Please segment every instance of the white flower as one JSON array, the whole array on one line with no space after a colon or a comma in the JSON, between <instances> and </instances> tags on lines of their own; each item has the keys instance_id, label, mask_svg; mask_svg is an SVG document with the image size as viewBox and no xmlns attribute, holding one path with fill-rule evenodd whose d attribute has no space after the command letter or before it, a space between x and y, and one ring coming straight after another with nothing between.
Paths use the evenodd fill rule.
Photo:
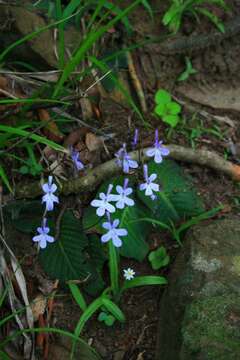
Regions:
<instances>
[{"instance_id":1,"label":"white flower","mask_svg":"<svg viewBox=\"0 0 240 360\"><path fill-rule=\"evenodd\" d=\"M124 272L123 276L124 276L126 280L130 280L134 278L135 274L134 270L130 268L126 269L124 269L123 272Z\"/></svg>"},{"instance_id":2,"label":"white flower","mask_svg":"<svg viewBox=\"0 0 240 360\"><path fill-rule=\"evenodd\" d=\"M113 195L114 199L115 202L116 200L116 207L120 209L122 209L126 206L133 206L135 201L128 197L133 191L134 190L130 187L127 187L128 183L129 180L127 179L124 180L124 185L123 187L119 185L116 186L116 190L118 194L119 195Z\"/></svg>"},{"instance_id":3,"label":"white flower","mask_svg":"<svg viewBox=\"0 0 240 360\"><path fill-rule=\"evenodd\" d=\"M111 183L108 188L107 194L101 193L99 195L100 200L96 199L91 202L91 204L93 207L97 207L96 214L99 216L103 216L107 211L110 213L111 213L115 212L115 208L111 203L110 205L110 201L114 201L114 195L110 194L113 187L113 186Z\"/></svg>"}]
</instances>

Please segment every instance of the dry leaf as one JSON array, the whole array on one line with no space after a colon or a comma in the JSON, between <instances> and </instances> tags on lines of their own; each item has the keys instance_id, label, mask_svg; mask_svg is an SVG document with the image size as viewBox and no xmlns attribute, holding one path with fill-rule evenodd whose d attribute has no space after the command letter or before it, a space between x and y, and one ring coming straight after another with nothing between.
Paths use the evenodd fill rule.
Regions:
<instances>
[{"instance_id":1,"label":"dry leaf","mask_svg":"<svg viewBox=\"0 0 240 360\"><path fill-rule=\"evenodd\" d=\"M85 142L87 147L89 151L95 151L101 149L103 146L103 142L101 138L96 136L96 135L90 132L86 134Z\"/></svg>"},{"instance_id":2,"label":"dry leaf","mask_svg":"<svg viewBox=\"0 0 240 360\"><path fill-rule=\"evenodd\" d=\"M34 319L34 321L37 321L39 317L39 315L43 315L45 312L47 304L47 300L46 297L41 294L40 294L38 295L37 295L30 305L31 307Z\"/></svg>"}]
</instances>

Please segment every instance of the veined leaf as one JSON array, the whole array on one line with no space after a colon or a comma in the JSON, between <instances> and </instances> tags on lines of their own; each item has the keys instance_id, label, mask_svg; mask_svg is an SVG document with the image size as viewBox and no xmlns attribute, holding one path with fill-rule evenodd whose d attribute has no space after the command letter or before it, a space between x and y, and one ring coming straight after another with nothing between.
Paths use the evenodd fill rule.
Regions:
<instances>
[{"instance_id":1,"label":"veined leaf","mask_svg":"<svg viewBox=\"0 0 240 360\"><path fill-rule=\"evenodd\" d=\"M198 215L204 211L204 207L202 202L192 184L190 178L183 174L182 169L172 160L165 159L161 164L157 164L153 161L149 162L148 169L148 174L157 173L157 181L160 185L161 191L157 194L157 198L153 200L149 197L145 196L144 192L138 190L137 195L152 212L152 216L151 217L164 223L169 224L191 216L195 216Z\"/></svg>"},{"instance_id":2,"label":"veined leaf","mask_svg":"<svg viewBox=\"0 0 240 360\"><path fill-rule=\"evenodd\" d=\"M127 229L129 235L122 237L123 244L120 249L120 254L126 257L133 258L139 261L143 260L147 254L149 249L148 245L145 240L149 231L151 224L150 223L138 222L137 220L145 215L147 211L140 202L135 198L135 205L130 207L126 207L123 209L116 209L115 213L111 214L111 219L119 219L120 223L119 227ZM101 234L102 234L106 231L102 227L102 223L107 220L105 217L99 218L96 214L96 209L90 206L85 212L83 218L83 224L84 228L91 228ZM120 175L120 177L109 180L102 185L95 197L98 198L100 192L106 192L109 184L118 185L122 186L124 181L124 177ZM114 193L114 189L112 192Z\"/></svg>"},{"instance_id":3,"label":"veined leaf","mask_svg":"<svg viewBox=\"0 0 240 360\"><path fill-rule=\"evenodd\" d=\"M104 284L100 274L100 269L96 269L97 263L92 257L93 252L97 250L93 246L90 253L88 250L89 242L87 237L84 233L80 221L74 217L70 211L68 211L63 216L61 225L59 238L53 243L48 245L46 249L40 251L39 259L46 272L53 278L56 278L63 282L70 280L82 280L87 287L91 283L95 294L102 289ZM49 220L49 225L52 229L53 225Z\"/></svg>"}]
</instances>

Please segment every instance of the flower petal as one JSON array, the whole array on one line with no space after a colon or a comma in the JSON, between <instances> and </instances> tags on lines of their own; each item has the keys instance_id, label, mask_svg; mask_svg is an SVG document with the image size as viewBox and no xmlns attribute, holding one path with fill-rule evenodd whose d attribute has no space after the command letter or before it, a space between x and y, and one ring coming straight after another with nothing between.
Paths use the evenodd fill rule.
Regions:
<instances>
[{"instance_id":1,"label":"flower petal","mask_svg":"<svg viewBox=\"0 0 240 360\"><path fill-rule=\"evenodd\" d=\"M161 152L163 156L165 156L169 155L170 152L168 148L164 147L161 147Z\"/></svg>"},{"instance_id":2,"label":"flower petal","mask_svg":"<svg viewBox=\"0 0 240 360\"><path fill-rule=\"evenodd\" d=\"M154 161L159 164L160 163L161 163L163 159L162 160L162 155L160 150L158 148L155 153Z\"/></svg>"},{"instance_id":3,"label":"flower petal","mask_svg":"<svg viewBox=\"0 0 240 360\"><path fill-rule=\"evenodd\" d=\"M141 191L146 189L147 185L146 183L141 183L143 184L140 184L139 188Z\"/></svg>"},{"instance_id":4,"label":"flower petal","mask_svg":"<svg viewBox=\"0 0 240 360\"><path fill-rule=\"evenodd\" d=\"M103 200L98 200L97 199L93 200L90 204L92 205L90 206L97 207L101 207L103 204Z\"/></svg>"},{"instance_id":5,"label":"flower petal","mask_svg":"<svg viewBox=\"0 0 240 360\"><path fill-rule=\"evenodd\" d=\"M115 234L112 238L113 244L115 247L121 247L122 245L122 240L116 235Z\"/></svg>"},{"instance_id":6,"label":"flower petal","mask_svg":"<svg viewBox=\"0 0 240 360\"><path fill-rule=\"evenodd\" d=\"M108 230L112 229L110 228L112 227L110 222L104 222L102 225L103 228Z\"/></svg>"},{"instance_id":7,"label":"flower petal","mask_svg":"<svg viewBox=\"0 0 240 360\"><path fill-rule=\"evenodd\" d=\"M123 198L121 198L121 200L120 198L116 204L116 207L119 209L123 209L125 204Z\"/></svg>"},{"instance_id":8,"label":"flower petal","mask_svg":"<svg viewBox=\"0 0 240 360\"><path fill-rule=\"evenodd\" d=\"M154 173L150 175L149 180L150 183L154 181L157 177L158 176Z\"/></svg>"},{"instance_id":9,"label":"flower petal","mask_svg":"<svg viewBox=\"0 0 240 360\"><path fill-rule=\"evenodd\" d=\"M111 238L112 236L111 231L110 231L105 234L101 236L101 241L104 243L108 242Z\"/></svg>"},{"instance_id":10,"label":"flower petal","mask_svg":"<svg viewBox=\"0 0 240 360\"><path fill-rule=\"evenodd\" d=\"M151 148L146 151L146 155L149 157L153 157L155 154L156 149L155 148Z\"/></svg>"},{"instance_id":11,"label":"flower petal","mask_svg":"<svg viewBox=\"0 0 240 360\"><path fill-rule=\"evenodd\" d=\"M118 236L126 236L128 233L126 229L122 228L118 229L116 229L115 232Z\"/></svg>"},{"instance_id":12,"label":"flower petal","mask_svg":"<svg viewBox=\"0 0 240 360\"><path fill-rule=\"evenodd\" d=\"M112 224L113 229L114 228L117 228L120 222L119 219L115 219Z\"/></svg>"},{"instance_id":13,"label":"flower petal","mask_svg":"<svg viewBox=\"0 0 240 360\"><path fill-rule=\"evenodd\" d=\"M151 187L148 185L146 188L145 195L148 196L152 195L153 193Z\"/></svg>"},{"instance_id":14,"label":"flower petal","mask_svg":"<svg viewBox=\"0 0 240 360\"><path fill-rule=\"evenodd\" d=\"M151 183L151 185L150 185L152 190L158 192L159 190L159 185L155 183Z\"/></svg>"},{"instance_id":15,"label":"flower petal","mask_svg":"<svg viewBox=\"0 0 240 360\"><path fill-rule=\"evenodd\" d=\"M37 235L32 238L32 241L37 242L41 241L41 239L43 235L41 234L42 235Z\"/></svg>"},{"instance_id":16,"label":"flower petal","mask_svg":"<svg viewBox=\"0 0 240 360\"><path fill-rule=\"evenodd\" d=\"M134 204L134 200L133 200L130 198L126 197L125 200L125 204L128 206L133 206Z\"/></svg>"},{"instance_id":17,"label":"flower petal","mask_svg":"<svg viewBox=\"0 0 240 360\"><path fill-rule=\"evenodd\" d=\"M129 167L134 168L138 168L138 164L137 161L133 160L129 160L128 163L129 163Z\"/></svg>"},{"instance_id":18,"label":"flower petal","mask_svg":"<svg viewBox=\"0 0 240 360\"><path fill-rule=\"evenodd\" d=\"M110 213L114 213L115 212L115 208L112 204L108 203L105 204L105 209Z\"/></svg>"},{"instance_id":19,"label":"flower petal","mask_svg":"<svg viewBox=\"0 0 240 360\"><path fill-rule=\"evenodd\" d=\"M100 217L104 215L106 210L105 207L98 207L96 211L96 214Z\"/></svg>"}]
</instances>

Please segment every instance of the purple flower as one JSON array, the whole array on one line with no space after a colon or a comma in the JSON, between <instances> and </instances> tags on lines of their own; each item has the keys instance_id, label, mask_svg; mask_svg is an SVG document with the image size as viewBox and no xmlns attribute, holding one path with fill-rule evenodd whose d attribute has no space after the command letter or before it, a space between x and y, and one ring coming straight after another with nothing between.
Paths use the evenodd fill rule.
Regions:
<instances>
[{"instance_id":1,"label":"purple flower","mask_svg":"<svg viewBox=\"0 0 240 360\"><path fill-rule=\"evenodd\" d=\"M128 233L126 229L122 228L118 229L117 227L118 227L120 222L119 219L115 219L112 223L111 221L109 213L108 216L108 222L104 222L102 225L102 227L108 231L106 234L102 235L101 240L104 244L105 243L111 240L112 240L114 246L117 247L121 247L122 245L122 240L119 238L122 236L126 236Z\"/></svg>"},{"instance_id":2,"label":"purple flower","mask_svg":"<svg viewBox=\"0 0 240 360\"><path fill-rule=\"evenodd\" d=\"M72 147L70 147L70 151L71 157L77 170L80 171L78 170L83 170L84 168L84 164L80 161L79 156L80 156L78 151L77 151Z\"/></svg>"},{"instance_id":3,"label":"purple flower","mask_svg":"<svg viewBox=\"0 0 240 360\"><path fill-rule=\"evenodd\" d=\"M134 137L132 143L132 148L135 149L137 145L138 141L139 134L139 130L137 129L135 129Z\"/></svg>"},{"instance_id":4,"label":"purple flower","mask_svg":"<svg viewBox=\"0 0 240 360\"><path fill-rule=\"evenodd\" d=\"M115 212L115 208L111 203L110 205L110 201L114 201L114 195L110 194L112 190L113 186L111 183L109 186L106 194L102 193L99 194L99 196L100 200L96 199L91 202L91 204L93 207L97 207L96 214L99 216L103 216L107 210L110 214L111 213Z\"/></svg>"},{"instance_id":5,"label":"purple flower","mask_svg":"<svg viewBox=\"0 0 240 360\"><path fill-rule=\"evenodd\" d=\"M120 209L122 209L126 206L132 206L134 205L134 201L130 198L127 196L130 195L133 191L134 190L130 187L127 187L129 180L125 178L123 187L119 185L116 186L116 190L118 194L119 195L113 195L114 199L113 201L116 201L116 207Z\"/></svg>"},{"instance_id":6,"label":"purple flower","mask_svg":"<svg viewBox=\"0 0 240 360\"><path fill-rule=\"evenodd\" d=\"M35 242L38 242L41 249L42 247L42 249L46 248L48 242L51 243L55 242L53 237L48 235L49 231L50 231L49 227L46 226L47 220L48 219L44 218L43 221L42 227L38 227L37 230L39 234L39 235L34 236L32 240Z\"/></svg>"},{"instance_id":7,"label":"purple flower","mask_svg":"<svg viewBox=\"0 0 240 360\"><path fill-rule=\"evenodd\" d=\"M54 177L50 176L48 178L48 183L43 184L42 186L42 190L43 190L45 194L42 198L42 203L46 202L46 210L48 211L52 211L54 207L54 202L59 203L59 201L58 197L53 194L57 189L57 188L56 184L52 183L53 178Z\"/></svg>"},{"instance_id":8,"label":"purple flower","mask_svg":"<svg viewBox=\"0 0 240 360\"><path fill-rule=\"evenodd\" d=\"M129 173L129 171L132 167L134 169L138 167L138 165L137 161L131 159L131 158L128 154L126 148L126 144L124 143L123 145L115 155L117 158L116 163L117 161L118 166L122 167L124 173Z\"/></svg>"},{"instance_id":9,"label":"purple flower","mask_svg":"<svg viewBox=\"0 0 240 360\"><path fill-rule=\"evenodd\" d=\"M170 151L166 147L162 146L163 141L159 141L158 133L158 129L156 129L155 134L155 140L154 147L146 151L146 153L148 157L153 157L154 155L154 159L155 163L161 163L163 159L163 157L169 155Z\"/></svg>"},{"instance_id":10,"label":"purple flower","mask_svg":"<svg viewBox=\"0 0 240 360\"><path fill-rule=\"evenodd\" d=\"M145 194L146 196L150 196L152 199L153 201L156 197L156 196L153 191L157 192L160 190L158 184L153 182L155 179L156 181L157 175L155 174L151 174L148 178L148 167L146 164L142 167L144 167L144 177L146 182L141 184L140 185L140 191L145 190Z\"/></svg>"}]
</instances>

